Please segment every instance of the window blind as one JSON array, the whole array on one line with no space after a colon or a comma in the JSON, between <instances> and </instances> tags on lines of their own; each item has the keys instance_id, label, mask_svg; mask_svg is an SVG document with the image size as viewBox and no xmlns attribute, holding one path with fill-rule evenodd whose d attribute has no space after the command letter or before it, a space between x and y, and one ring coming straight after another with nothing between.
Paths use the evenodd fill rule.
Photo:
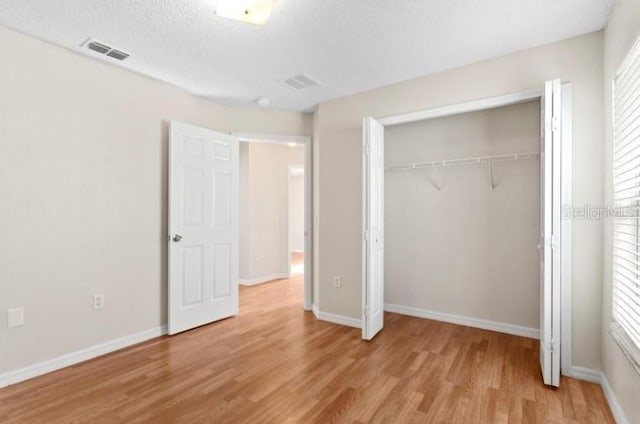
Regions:
<instances>
[{"instance_id":1,"label":"window blind","mask_svg":"<svg viewBox=\"0 0 640 424\"><path fill-rule=\"evenodd\" d=\"M613 273L612 314L613 318L612 333L634 365L640 372L640 41L637 41L615 76L613 87L613 128L614 132L613 153L613 198L615 209L613 225Z\"/></svg>"}]
</instances>

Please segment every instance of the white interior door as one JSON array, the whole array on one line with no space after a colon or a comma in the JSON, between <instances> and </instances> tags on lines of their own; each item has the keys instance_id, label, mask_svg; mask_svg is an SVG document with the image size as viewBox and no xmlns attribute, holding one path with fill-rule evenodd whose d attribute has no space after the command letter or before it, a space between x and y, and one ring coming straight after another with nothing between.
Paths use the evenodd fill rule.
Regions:
<instances>
[{"instance_id":1,"label":"white interior door","mask_svg":"<svg viewBox=\"0 0 640 424\"><path fill-rule=\"evenodd\" d=\"M173 334L238 314L238 210L239 144L237 139L229 135L172 121L170 132L169 204L169 306L168 333Z\"/></svg>"},{"instance_id":2,"label":"white interior door","mask_svg":"<svg viewBox=\"0 0 640 424\"><path fill-rule=\"evenodd\" d=\"M363 174L365 188L364 193L364 213L363 220L364 224L363 285L363 322L362 337L366 340L370 340L383 328L384 310L384 244L383 240L384 232L384 128L382 124L372 118L365 118L363 122L363 141L364 145Z\"/></svg>"},{"instance_id":3,"label":"white interior door","mask_svg":"<svg viewBox=\"0 0 640 424\"><path fill-rule=\"evenodd\" d=\"M560 79L545 83L545 94L542 101L541 174L541 220L540 255L540 358L543 380L546 385L559 386L560 376L560 276L560 229L561 207L561 159L562 135L561 125L562 119L562 87Z\"/></svg>"}]
</instances>

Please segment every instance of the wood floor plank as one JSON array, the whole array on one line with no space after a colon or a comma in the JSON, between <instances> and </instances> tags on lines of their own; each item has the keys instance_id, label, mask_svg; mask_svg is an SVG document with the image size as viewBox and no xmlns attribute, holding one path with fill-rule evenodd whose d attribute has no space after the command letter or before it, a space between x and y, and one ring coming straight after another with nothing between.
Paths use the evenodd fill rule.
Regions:
<instances>
[{"instance_id":1,"label":"wood floor plank","mask_svg":"<svg viewBox=\"0 0 640 424\"><path fill-rule=\"evenodd\" d=\"M562 377L560 389L546 388L540 380L536 340L393 314L385 314L385 329L371 342L362 341L360 330L318 321L311 313L302 311L302 282L300 276L250 287L241 287L239 316L170 337L162 337L0 390L0 423L110 423L401 423L614 423L599 385Z\"/></svg>"}]
</instances>

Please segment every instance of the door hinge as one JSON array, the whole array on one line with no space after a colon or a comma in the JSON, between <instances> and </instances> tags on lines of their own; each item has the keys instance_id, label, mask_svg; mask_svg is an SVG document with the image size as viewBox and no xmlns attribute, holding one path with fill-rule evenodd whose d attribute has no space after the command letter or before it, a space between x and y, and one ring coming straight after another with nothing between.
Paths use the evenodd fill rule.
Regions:
<instances>
[{"instance_id":1,"label":"door hinge","mask_svg":"<svg viewBox=\"0 0 640 424\"><path fill-rule=\"evenodd\" d=\"M366 230L365 229L364 236L365 241L369 241L369 232L370 231Z\"/></svg>"},{"instance_id":2,"label":"door hinge","mask_svg":"<svg viewBox=\"0 0 640 424\"><path fill-rule=\"evenodd\" d=\"M558 131L560 128L560 121L559 117L555 116L553 116L552 119L552 131Z\"/></svg>"},{"instance_id":3,"label":"door hinge","mask_svg":"<svg viewBox=\"0 0 640 424\"><path fill-rule=\"evenodd\" d=\"M365 144L364 147L364 151L365 155L367 155L368 157L369 153L369 144Z\"/></svg>"}]
</instances>

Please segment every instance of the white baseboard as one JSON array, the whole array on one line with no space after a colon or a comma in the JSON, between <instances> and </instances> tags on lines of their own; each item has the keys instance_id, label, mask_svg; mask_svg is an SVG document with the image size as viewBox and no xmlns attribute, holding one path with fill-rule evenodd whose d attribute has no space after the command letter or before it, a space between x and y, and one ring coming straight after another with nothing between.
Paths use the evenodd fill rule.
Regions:
<instances>
[{"instance_id":1,"label":"white baseboard","mask_svg":"<svg viewBox=\"0 0 640 424\"><path fill-rule=\"evenodd\" d=\"M616 396L605 375L601 372L601 386L608 403L611 411L617 424L630 424L626 417L624 413L622 408L618 402Z\"/></svg>"},{"instance_id":2,"label":"white baseboard","mask_svg":"<svg viewBox=\"0 0 640 424\"><path fill-rule=\"evenodd\" d=\"M392 304L384 304L385 311L421 318L423 318L460 325L488 330L530 338L539 339L539 330L532 328L509 324L450 314L432 311L418 308L403 306Z\"/></svg>"},{"instance_id":3,"label":"white baseboard","mask_svg":"<svg viewBox=\"0 0 640 424\"><path fill-rule=\"evenodd\" d=\"M357 328L361 328L361 320L354 318L335 314L319 311L317 305L313 304L312 306L312 310L317 319L320 320L330 322L336 324Z\"/></svg>"},{"instance_id":4,"label":"white baseboard","mask_svg":"<svg viewBox=\"0 0 640 424\"><path fill-rule=\"evenodd\" d=\"M23 368L5 373L0 375L0 388L17 383L63 368L109 353L155 338L167 334L167 326L162 326L97 345L48 360Z\"/></svg>"},{"instance_id":5,"label":"white baseboard","mask_svg":"<svg viewBox=\"0 0 640 424\"><path fill-rule=\"evenodd\" d=\"M276 273L278 274L273 274L259 277L251 279L239 279L239 285L250 286L260 284L267 282L276 280L289 278L291 276L287 273Z\"/></svg>"},{"instance_id":6,"label":"white baseboard","mask_svg":"<svg viewBox=\"0 0 640 424\"><path fill-rule=\"evenodd\" d=\"M588 368L577 366L571 366L568 371L563 369L562 374L568 377L574 378L600 384L610 409L617 424L629 424L629 423L606 377L603 372Z\"/></svg>"},{"instance_id":7,"label":"white baseboard","mask_svg":"<svg viewBox=\"0 0 640 424\"><path fill-rule=\"evenodd\" d=\"M562 375L573 378L599 384L602 384L603 375L600 371L588 368L577 366L572 366L567 370L562 368Z\"/></svg>"}]
</instances>

